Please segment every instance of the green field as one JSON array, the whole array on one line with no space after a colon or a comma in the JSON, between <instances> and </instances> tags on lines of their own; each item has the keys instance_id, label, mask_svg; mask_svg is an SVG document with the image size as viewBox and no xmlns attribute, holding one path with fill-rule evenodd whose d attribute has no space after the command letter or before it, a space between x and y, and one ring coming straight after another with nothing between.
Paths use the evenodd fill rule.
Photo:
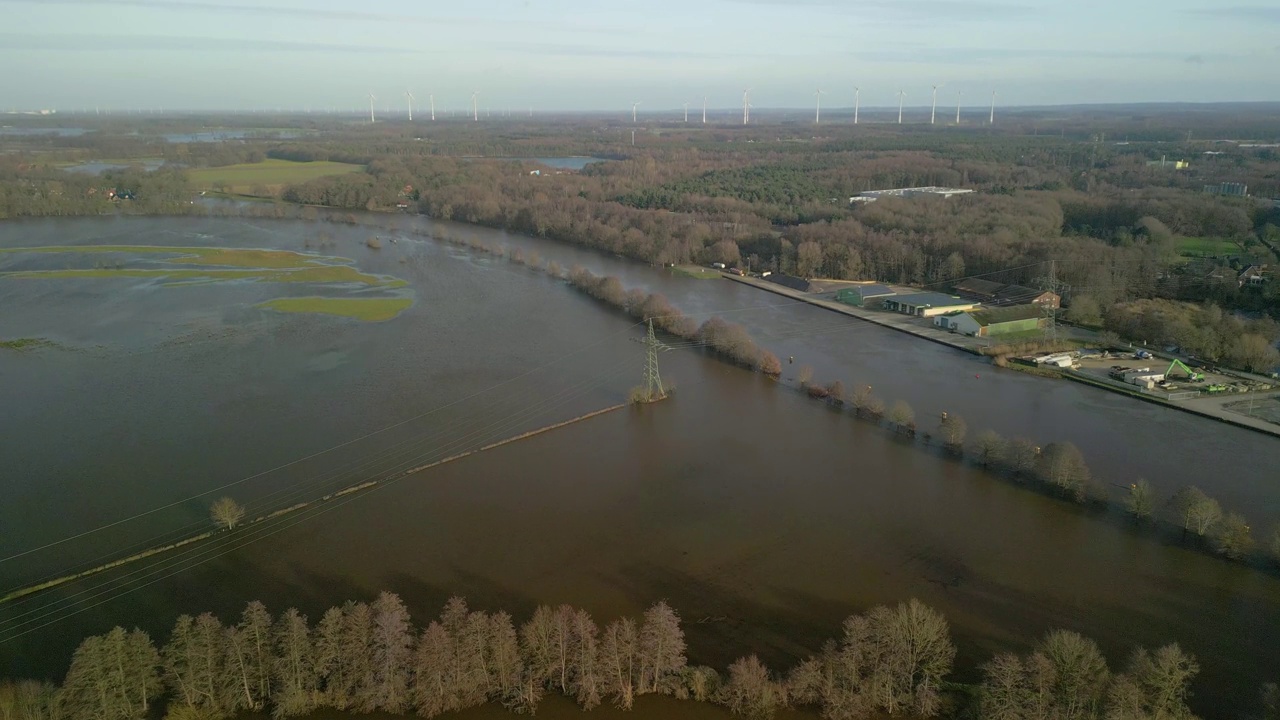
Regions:
<instances>
[{"instance_id":1,"label":"green field","mask_svg":"<svg viewBox=\"0 0 1280 720\"><path fill-rule=\"evenodd\" d=\"M681 265L671 269L673 274L698 279L722 279L721 271L690 265Z\"/></svg>"},{"instance_id":2,"label":"green field","mask_svg":"<svg viewBox=\"0 0 1280 720\"><path fill-rule=\"evenodd\" d=\"M307 162L297 162L273 159L269 159L259 163L249 163L217 167L192 169L188 173L193 182L202 189L209 189L220 183L233 192L259 185L270 187L303 182L322 177L362 171L364 166L359 165L325 161Z\"/></svg>"},{"instance_id":3,"label":"green field","mask_svg":"<svg viewBox=\"0 0 1280 720\"><path fill-rule=\"evenodd\" d=\"M297 297L295 298L278 298L262 303L256 306L280 312L324 314L352 318L367 322L380 322L393 319L412 305L412 298L338 298L316 297Z\"/></svg>"},{"instance_id":4,"label":"green field","mask_svg":"<svg viewBox=\"0 0 1280 720\"><path fill-rule=\"evenodd\" d=\"M279 269L349 264L350 259L333 256L312 255L290 251L231 248L170 246L113 245L95 245L91 246L53 246L0 248L0 253L63 253L68 254L87 253L175 254L179 257L164 259L164 262L180 264Z\"/></svg>"},{"instance_id":5,"label":"green field","mask_svg":"<svg viewBox=\"0 0 1280 720\"><path fill-rule=\"evenodd\" d=\"M1208 256L1218 256L1232 254L1240 252L1240 246L1233 241L1217 238L1184 237L1178 239L1177 245L1178 253L1182 255L1199 257Z\"/></svg>"}]
</instances>

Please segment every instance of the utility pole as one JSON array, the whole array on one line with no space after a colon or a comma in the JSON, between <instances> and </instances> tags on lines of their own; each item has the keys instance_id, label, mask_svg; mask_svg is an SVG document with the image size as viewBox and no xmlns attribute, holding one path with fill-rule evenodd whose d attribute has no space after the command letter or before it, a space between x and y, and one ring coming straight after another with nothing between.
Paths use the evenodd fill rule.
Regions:
<instances>
[{"instance_id":1,"label":"utility pole","mask_svg":"<svg viewBox=\"0 0 1280 720\"><path fill-rule=\"evenodd\" d=\"M659 352L669 351L669 347L657 340L655 333L652 318L648 322L647 336L644 341L646 349L646 358L644 372L645 402L652 402L666 398L666 393L661 380L658 361Z\"/></svg>"},{"instance_id":2,"label":"utility pole","mask_svg":"<svg viewBox=\"0 0 1280 720\"><path fill-rule=\"evenodd\" d=\"M1040 278L1038 282L1041 288L1055 294L1059 298L1057 302L1050 301L1041 305L1046 322L1045 331L1045 337L1051 344L1056 346L1059 340L1058 327L1056 320L1059 303L1068 286L1058 281L1056 273L1056 260L1050 260L1047 276Z\"/></svg>"}]
</instances>

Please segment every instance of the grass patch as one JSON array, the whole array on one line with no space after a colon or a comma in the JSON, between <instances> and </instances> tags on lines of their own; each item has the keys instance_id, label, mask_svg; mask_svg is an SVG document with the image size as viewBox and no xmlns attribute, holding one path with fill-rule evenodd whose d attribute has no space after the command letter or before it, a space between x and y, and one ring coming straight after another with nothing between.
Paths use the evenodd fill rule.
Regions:
<instances>
[{"instance_id":1,"label":"grass patch","mask_svg":"<svg viewBox=\"0 0 1280 720\"><path fill-rule=\"evenodd\" d=\"M275 159L268 159L258 163L249 163L217 167L191 169L187 174L200 189L211 189L216 184L222 184L233 192L259 185L271 187L304 182L318 178L361 171L365 168L360 165L326 161L298 162Z\"/></svg>"},{"instance_id":2,"label":"grass patch","mask_svg":"<svg viewBox=\"0 0 1280 720\"><path fill-rule=\"evenodd\" d=\"M166 263L257 268L300 268L321 265L346 264L352 262L345 258L304 254L291 251L225 248L165 246L100 245L96 246L52 246L40 247L0 248L0 253L116 253L149 254L172 253L180 257L165 259Z\"/></svg>"},{"instance_id":3,"label":"grass patch","mask_svg":"<svg viewBox=\"0 0 1280 720\"><path fill-rule=\"evenodd\" d=\"M1182 237L1177 239L1177 251L1180 255L1197 257L1229 255L1241 252L1240 246L1236 243L1227 239L1215 238Z\"/></svg>"},{"instance_id":4,"label":"grass patch","mask_svg":"<svg viewBox=\"0 0 1280 720\"><path fill-rule=\"evenodd\" d=\"M318 266L293 269L239 269L229 270L207 269L147 269L111 268L70 269L39 271L20 271L0 273L0 278L31 279L118 278L163 279L174 281L167 284L175 285L203 281L249 280L263 282L334 283L347 283L362 284L372 287L395 288L404 287L407 283L400 279L363 273L352 267L344 266Z\"/></svg>"},{"instance_id":5,"label":"grass patch","mask_svg":"<svg viewBox=\"0 0 1280 720\"><path fill-rule=\"evenodd\" d=\"M393 319L412 305L412 298L348 298L298 297L296 298L277 298L258 305L260 307L281 312L322 314L352 318L367 322L380 322Z\"/></svg>"},{"instance_id":6,"label":"grass patch","mask_svg":"<svg viewBox=\"0 0 1280 720\"><path fill-rule=\"evenodd\" d=\"M722 279L721 271L693 266L676 266L671 269L673 274L698 279Z\"/></svg>"},{"instance_id":7,"label":"grass patch","mask_svg":"<svg viewBox=\"0 0 1280 720\"><path fill-rule=\"evenodd\" d=\"M28 351L55 346L54 342L41 338L17 338L0 342L0 349L20 351Z\"/></svg>"},{"instance_id":8,"label":"grass patch","mask_svg":"<svg viewBox=\"0 0 1280 720\"><path fill-rule=\"evenodd\" d=\"M384 288L398 288L407 285L406 281L388 276L378 276L364 273L349 264L350 259L276 250L155 246L101 245L97 246L56 246L0 249L0 253L90 253L174 254L178 257L160 259L165 263L215 266L211 268L73 268L52 270L13 271L0 274L0 278L35 279L86 278L150 278L171 280L173 284L227 280L251 280L263 282L351 283Z\"/></svg>"}]
</instances>

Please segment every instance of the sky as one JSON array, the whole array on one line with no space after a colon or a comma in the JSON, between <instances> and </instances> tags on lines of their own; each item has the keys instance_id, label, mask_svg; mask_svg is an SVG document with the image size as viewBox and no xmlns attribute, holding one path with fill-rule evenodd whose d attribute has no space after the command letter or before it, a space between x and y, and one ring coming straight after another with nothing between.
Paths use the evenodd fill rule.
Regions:
<instances>
[{"instance_id":1,"label":"sky","mask_svg":"<svg viewBox=\"0 0 1280 720\"><path fill-rule=\"evenodd\" d=\"M986 106L994 89L1002 106L1148 102L1280 101L1280 0L1130 0L451 0L0 0L0 109L90 109L367 110L371 92L378 110L404 111L409 90L423 109L432 94L439 111L466 108L474 90L483 109L629 111L633 101L649 112L707 103L714 108L738 107L746 87L756 108L811 107L820 88L824 108L852 107L856 86L863 107L896 106L900 89L908 106L928 105L937 84L940 106Z\"/></svg>"}]
</instances>

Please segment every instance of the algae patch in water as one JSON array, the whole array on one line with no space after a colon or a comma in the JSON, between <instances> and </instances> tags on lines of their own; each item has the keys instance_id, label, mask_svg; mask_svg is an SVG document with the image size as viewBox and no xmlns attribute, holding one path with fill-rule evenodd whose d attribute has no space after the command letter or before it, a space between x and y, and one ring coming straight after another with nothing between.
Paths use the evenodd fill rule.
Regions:
<instances>
[{"instance_id":1,"label":"algae patch in water","mask_svg":"<svg viewBox=\"0 0 1280 720\"><path fill-rule=\"evenodd\" d=\"M0 341L0 350L30 351L57 346L55 342L42 338L17 338L13 339Z\"/></svg>"},{"instance_id":2,"label":"algae patch in water","mask_svg":"<svg viewBox=\"0 0 1280 720\"><path fill-rule=\"evenodd\" d=\"M289 251L254 249L163 246L102 245L98 246L55 246L0 249L0 253L40 253L89 254L120 253L145 255L171 254L177 257L159 259L165 263L208 266L212 268L144 268L106 267L0 272L0 277L21 279L98 278L152 278L174 280L169 285L226 280L249 280L267 282L340 283L357 283L373 287L398 288L407 285L405 281L394 277L373 275L361 272L352 266L349 259L331 256L311 255Z\"/></svg>"},{"instance_id":3,"label":"algae patch in water","mask_svg":"<svg viewBox=\"0 0 1280 720\"><path fill-rule=\"evenodd\" d=\"M412 298L340 298L318 297L294 297L292 298L278 298L262 303L256 306L280 312L325 314L352 318L368 322L380 322L393 319L412 305Z\"/></svg>"}]
</instances>

